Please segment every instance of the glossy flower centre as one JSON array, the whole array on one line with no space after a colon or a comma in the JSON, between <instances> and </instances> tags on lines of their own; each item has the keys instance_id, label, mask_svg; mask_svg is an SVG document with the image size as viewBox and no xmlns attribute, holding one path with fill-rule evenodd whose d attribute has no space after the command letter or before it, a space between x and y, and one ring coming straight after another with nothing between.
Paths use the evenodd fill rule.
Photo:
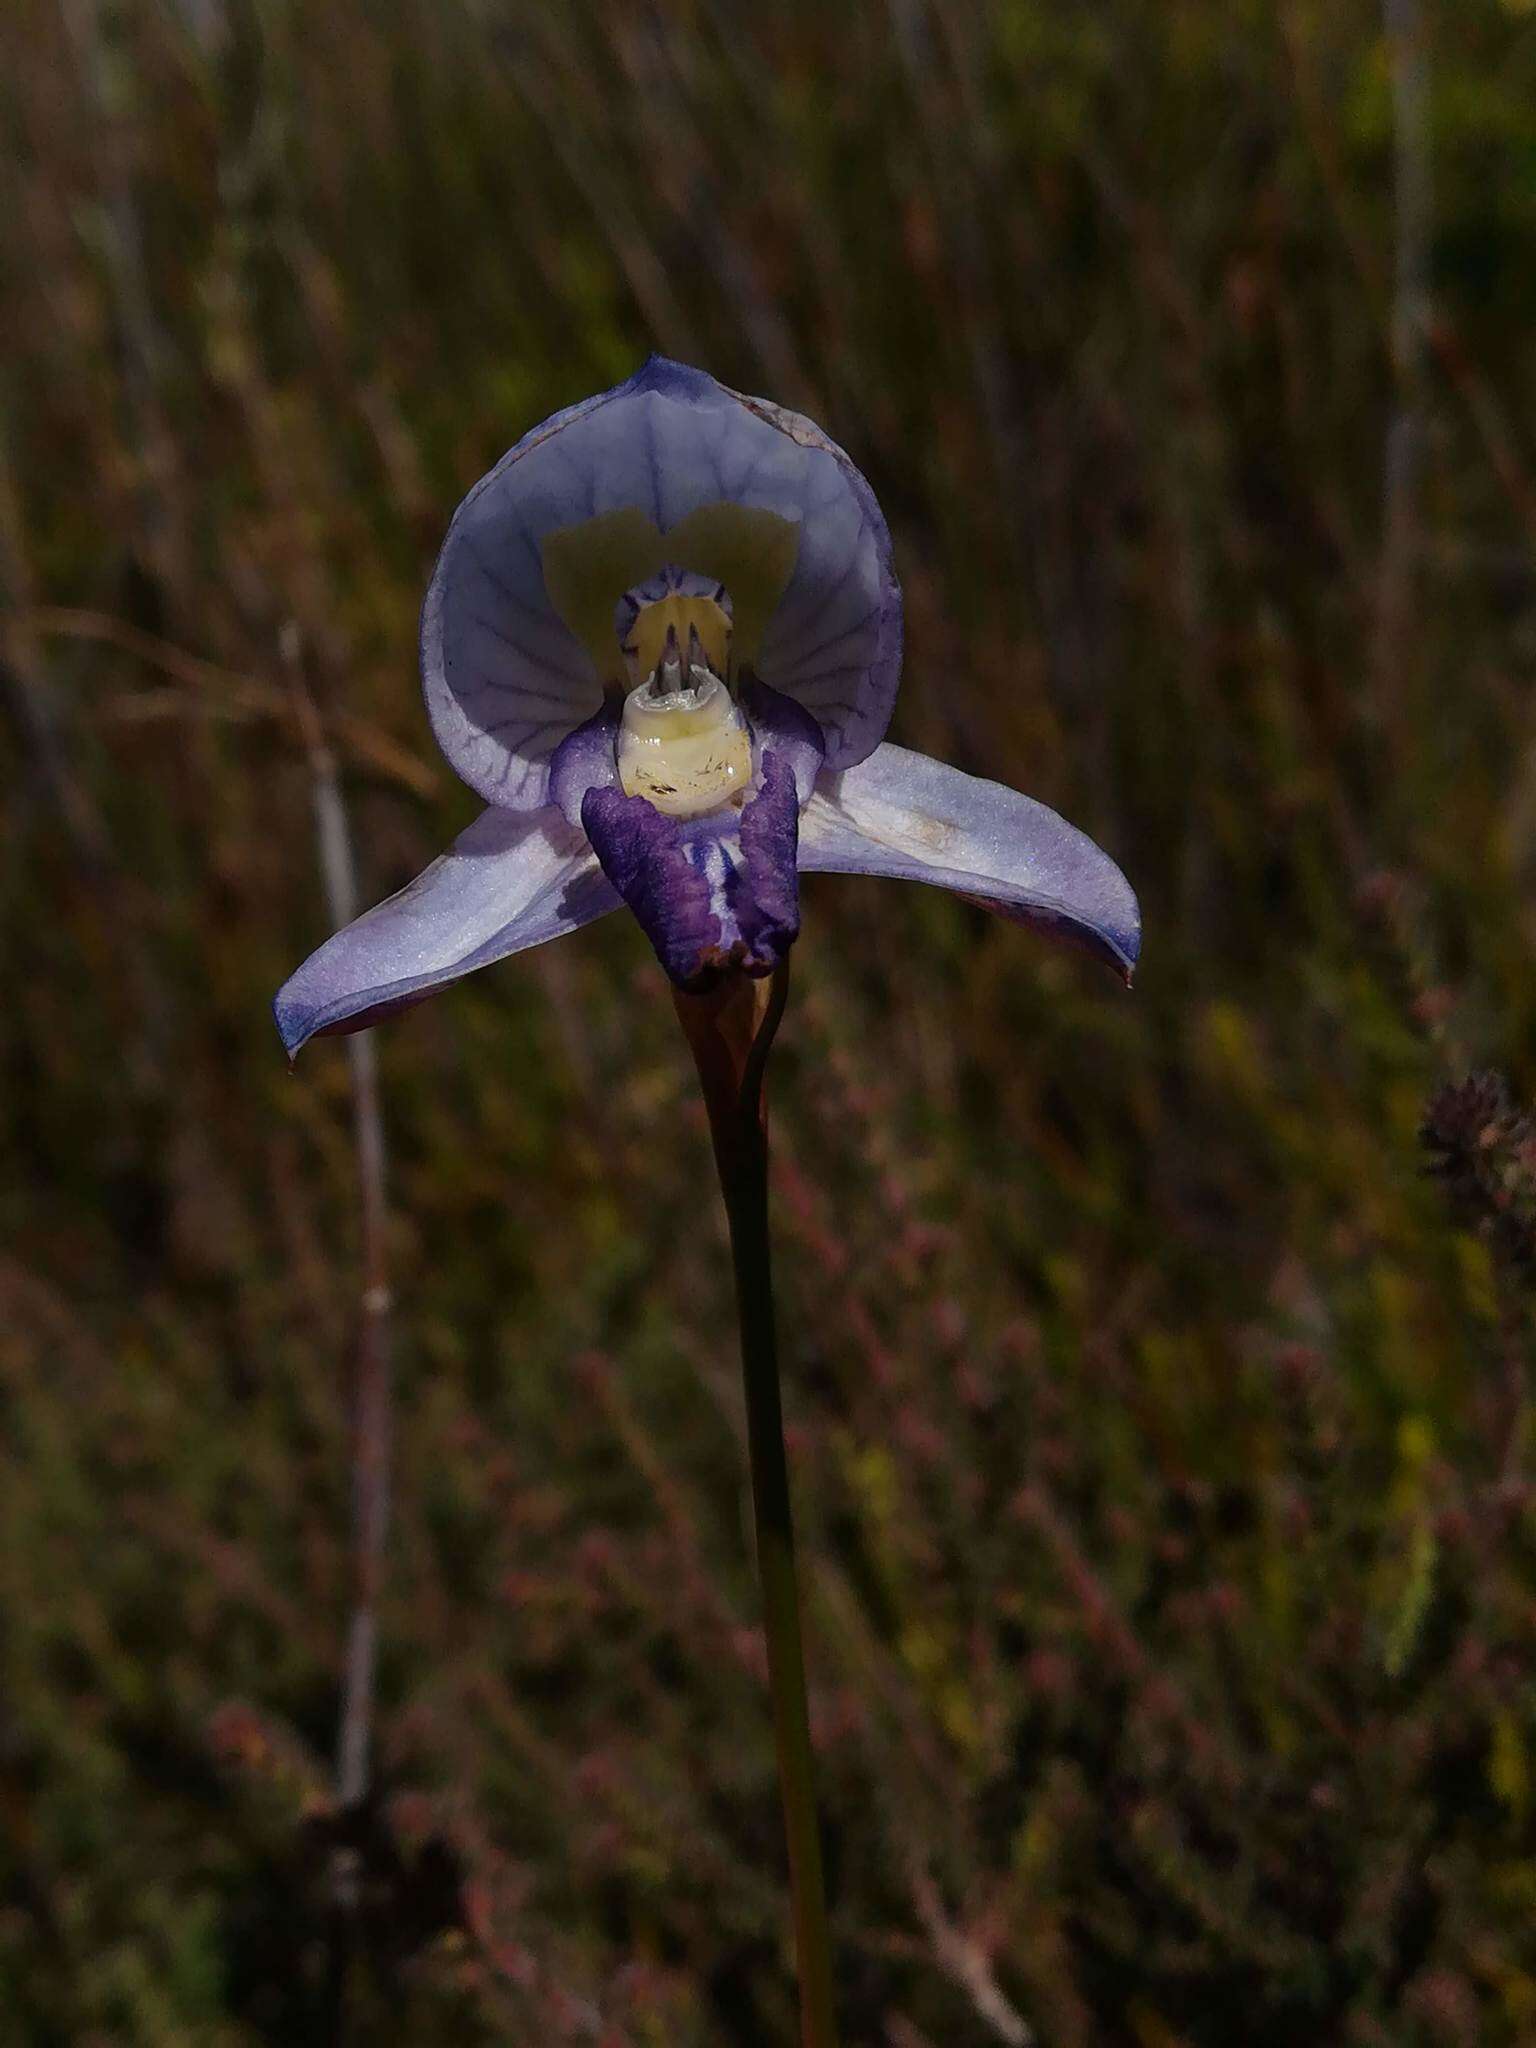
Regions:
<instances>
[{"instance_id":1,"label":"glossy flower centre","mask_svg":"<svg viewBox=\"0 0 1536 2048\"><path fill-rule=\"evenodd\" d=\"M724 682L700 661L685 667L673 641L655 674L625 698L618 742L618 776L626 794L643 796L665 815L690 819L718 808L749 786L752 770L750 734Z\"/></svg>"},{"instance_id":2,"label":"glossy flower centre","mask_svg":"<svg viewBox=\"0 0 1536 2048\"><path fill-rule=\"evenodd\" d=\"M671 564L627 592L617 607L614 624L633 685L624 703L617 749L620 783L626 794L643 796L664 814L684 819L703 815L727 803L750 783L752 766L750 734L728 686L732 624L732 603L723 585Z\"/></svg>"}]
</instances>

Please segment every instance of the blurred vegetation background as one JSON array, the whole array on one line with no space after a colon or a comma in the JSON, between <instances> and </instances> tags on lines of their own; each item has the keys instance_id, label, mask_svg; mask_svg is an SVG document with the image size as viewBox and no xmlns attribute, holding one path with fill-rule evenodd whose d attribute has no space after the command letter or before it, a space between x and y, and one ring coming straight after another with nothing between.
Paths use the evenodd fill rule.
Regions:
<instances>
[{"instance_id":1,"label":"blurred vegetation background","mask_svg":"<svg viewBox=\"0 0 1536 2048\"><path fill-rule=\"evenodd\" d=\"M1148 944L1136 993L935 891L814 878L774 1075L779 1287L846 2040L892 2048L1514 2043L1536 2039L1536 1538L1531 1419L1536 937L1536 9L1507 1L1322 0L782 0L11 0L0 68L0 585L3 637L0 1085L0 2041L74 2048L403 2043L785 2044L795 2010L724 1244L688 1058L639 930L619 918L471 981L380 1033L398 1417L372 1798L350 1813L331 1790L348 1571L349 1433L363 1263L346 1054L322 1042L287 1074L266 1003L327 928L299 665L334 750L368 900L408 880L475 811L431 749L415 678L415 614L452 506L527 425L664 351L812 413L869 473L895 529L911 646L894 737L1042 796L1096 835L1142 891Z\"/></svg>"}]
</instances>

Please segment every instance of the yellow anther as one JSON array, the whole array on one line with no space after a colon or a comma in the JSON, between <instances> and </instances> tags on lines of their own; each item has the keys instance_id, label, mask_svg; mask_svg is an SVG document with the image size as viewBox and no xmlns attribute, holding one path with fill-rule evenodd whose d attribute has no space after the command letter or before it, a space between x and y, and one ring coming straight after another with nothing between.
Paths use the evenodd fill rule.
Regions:
<instances>
[{"instance_id":1,"label":"yellow anther","mask_svg":"<svg viewBox=\"0 0 1536 2048\"><path fill-rule=\"evenodd\" d=\"M712 598L673 591L640 607L622 650L634 676L652 677L665 661L669 643L687 651L695 638L707 666L719 676L727 675L732 632L731 615Z\"/></svg>"}]
</instances>

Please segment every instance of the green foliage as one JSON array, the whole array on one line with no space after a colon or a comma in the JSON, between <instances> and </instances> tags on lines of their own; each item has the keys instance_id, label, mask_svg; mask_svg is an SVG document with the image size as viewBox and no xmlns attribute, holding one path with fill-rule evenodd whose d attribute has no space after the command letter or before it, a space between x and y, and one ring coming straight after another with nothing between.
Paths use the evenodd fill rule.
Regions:
<instances>
[{"instance_id":1,"label":"green foliage","mask_svg":"<svg viewBox=\"0 0 1536 2048\"><path fill-rule=\"evenodd\" d=\"M1517 2043L1535 2031L1530 1326L1524 1126L1502 1094L1481 1123L1437 1091L1478 1064L1535 1093L1531 286L1536 270L1536 15L1482 0L1439 14L1430 53L1437 325L1413 628L1383 660L1378 608L1383 443L1391 410L1392 95L1374 5L793 5L254 0L20 1L0 101L13 198L0 212L0 590L4 590L0 1256L0 2035L28 2043L297 2048L334 2039L326 1868L348 1827L367 1882L351 1991L356 2039L687 2047L789 2040L793 2002L724 1245L686 1054L642 941L620 919L480 978L383 1033L399 1388L396 1514L382 1632L379 1810L337 1820L329 1786L347 1575L347 1392L359 1282L347 1071L325 1043L285 1075L265 1002L324 929L305 764L278 647L294 620L340 757L367 891L398 887L472 812L431 751L413 676L415 610L451 505L523 427L662 349L811 412L858 456L890 510L909 599L910 657L895 737L1037 792L1108 845L1143 892L1149 943L1136 996L943 895L816 878L773 1077L782 1316L846 2038L906 2048L1041 2044Z\"/></svg>"}]
</instances>

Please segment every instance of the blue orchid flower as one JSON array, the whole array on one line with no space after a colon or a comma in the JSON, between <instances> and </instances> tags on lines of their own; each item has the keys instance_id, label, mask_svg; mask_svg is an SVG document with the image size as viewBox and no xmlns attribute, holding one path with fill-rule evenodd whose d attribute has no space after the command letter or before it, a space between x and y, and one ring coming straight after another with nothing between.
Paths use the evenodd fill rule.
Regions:
<instances>
[{"instance_id":1,"label":"blue orchid flower","mask_svg":"<svg viewBox=\"0 0 1536 2048\"><path fill-rule=\"evenodd\" d=\"M421 651L429 718L445 757L490 806L417 880L334 935L284 984L274 1008L290 1056L311 1036L363 1027L493 962L564 934L626 903L678 989L703 992L732 974L770 976L799 931L798 873L834 870L934 883L1102 957L1129 979L1141 936L1136 898L1120 870L1090 839L1031 798L884 741L902 666L902 606L888 531L871 488L847 456L807 419L656 356L624 384L555 415L525 436L469 494L454 517L423 608Z\"/></svg>"}]
</instances>

